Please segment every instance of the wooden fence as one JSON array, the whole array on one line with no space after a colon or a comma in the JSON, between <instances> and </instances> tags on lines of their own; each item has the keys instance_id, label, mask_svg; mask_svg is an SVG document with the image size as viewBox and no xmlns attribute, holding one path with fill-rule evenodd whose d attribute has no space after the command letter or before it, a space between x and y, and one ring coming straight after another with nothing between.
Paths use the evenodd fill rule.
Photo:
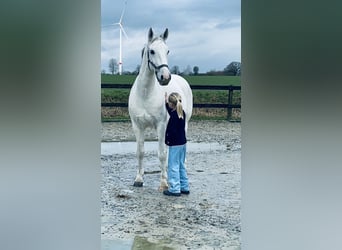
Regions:
<instances>
[{"instance_id":1,"label":"wooden fence","mask_svg":"<svg viewBox=\"0 0 342 250\"><path fill-rule=\"evenodd\" d=\"M227 119L231 121L232 113L232 109L235 108L241 108L241 103L239 104L233 104L233 92L234 90L241 91L241 86L236 86L228 85L230 86L210 85L190 85L192 90L224 90L228 91L228 103L226 104L201 103L195 103L194 102L193 107L198 108L227 108ZM133 86L130 84L112 84L102 83L100 88L110 88L125 89L129 89ZM101 107L128 107L128 103L101 103Z\"/></svg>"}]
</instances>

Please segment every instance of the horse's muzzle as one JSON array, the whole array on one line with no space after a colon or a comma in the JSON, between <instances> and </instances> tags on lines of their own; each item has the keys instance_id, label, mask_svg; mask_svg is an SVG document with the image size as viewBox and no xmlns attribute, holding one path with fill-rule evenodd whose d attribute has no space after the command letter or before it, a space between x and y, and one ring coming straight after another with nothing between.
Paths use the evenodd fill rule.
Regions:
<instances>
[{"instance_id":1,"label":"horse's muzzle","mask_svg":"<svg viewBox=\"0 0 342 250\"><path fill-rule=\"evenodd\" d=\"M159 84L163 86L169 85L167 84L170 82L171 78L171 73L168 78L163 77L163 76L162 74L161 79L158 79Z\"/></svg>"}]
</instances>

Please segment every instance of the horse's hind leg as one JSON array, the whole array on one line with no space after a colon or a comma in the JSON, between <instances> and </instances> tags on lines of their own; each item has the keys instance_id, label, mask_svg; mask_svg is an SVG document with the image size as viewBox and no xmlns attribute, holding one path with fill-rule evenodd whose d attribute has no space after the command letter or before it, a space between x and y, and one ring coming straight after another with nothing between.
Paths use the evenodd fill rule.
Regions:
<instances>
[{"instance_id":1,"label":"horse's hind leg","mask_svg":"<svg viewBox=\"0 0 342 250\"><path fill-rule=\"evenodd\" d=\"M134 128L135 133L136 137L137 145L137 153L138 165L137 174L134 182L134 186L138 187L142 187L143 185L143 179L144 171L143 167L144 149L144 131L139 130L138 128Z\"/></svg>"},{"instance_id":2,"label":"horse's hind leg","mask_svg":"<svg viewBox=\"0 0 342 250\"><path fill-rule=\"evenodd\" d=\"M165 142L165 127L164 125L160 125L157 130L158 134L158 141L159 145L158 156L160 161L161 175L160 185L159 190L163 190L168 189L167 176L167 148Z\"/></svg>"}]
</instances>

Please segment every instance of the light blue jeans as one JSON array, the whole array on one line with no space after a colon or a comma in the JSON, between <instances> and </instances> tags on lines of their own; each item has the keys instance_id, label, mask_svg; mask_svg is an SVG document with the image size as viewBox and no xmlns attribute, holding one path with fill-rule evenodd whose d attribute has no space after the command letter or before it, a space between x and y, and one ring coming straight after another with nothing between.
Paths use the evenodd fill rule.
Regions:
<instances>
[{"instance_id":1,"label":"light blue jeans","mask_svg":"<svg viewBox=\"0 0 342 250\"><path fill-rule=\"evenodd\" d=\"M169 146L168 163L168 172L167 170L169 189L168 187L169 192L176 193L180 193L180 191L189 191L189 186L187 174L185 166L186 146L186 144L182 145L176 146Z\"/></svg>"}]
</instances>

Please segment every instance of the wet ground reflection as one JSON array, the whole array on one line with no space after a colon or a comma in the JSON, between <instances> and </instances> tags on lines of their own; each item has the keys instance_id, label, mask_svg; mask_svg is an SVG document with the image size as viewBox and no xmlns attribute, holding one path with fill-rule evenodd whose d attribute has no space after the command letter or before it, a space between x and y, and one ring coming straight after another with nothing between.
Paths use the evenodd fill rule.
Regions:
<instances>
[{"instance_id":1,"label":"wet ground reflection","mask_svg":"<svg viewBox=\"0 0 342 250\"><path fill-rule=\"evenodd\" d=\"M177 248L172 247L171 242L167 241L167 240L155 242L156 241L153 242L148 239L144 237L139 236L135 236L134 240L102 240L101 243L101 250L173 250L177 249Z\"/></svg>"}]
</instances>

